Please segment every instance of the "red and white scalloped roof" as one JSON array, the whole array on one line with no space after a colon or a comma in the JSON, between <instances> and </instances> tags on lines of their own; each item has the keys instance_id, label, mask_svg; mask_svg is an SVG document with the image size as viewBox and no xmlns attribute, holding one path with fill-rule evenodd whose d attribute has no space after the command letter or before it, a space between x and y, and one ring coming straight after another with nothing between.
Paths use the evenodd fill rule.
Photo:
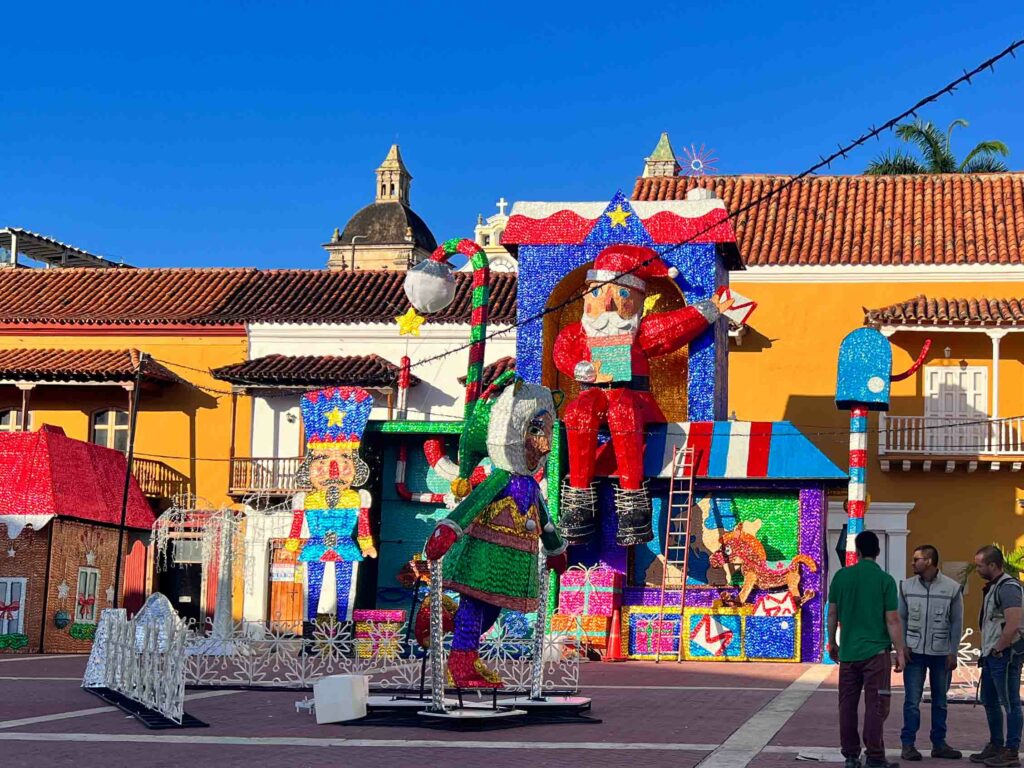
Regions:
<instances>
[{"instance_id":1,"label":"red and white scalloped roof","mask_svg":"<svg viewBox=\"0 0 1024 768\"><path fill-rule=\"evenodd\" d=\"M686 241L697 243L735 243L735 237L724 202L719 199L656 201L631 201L630 205L650 234L655 244L674 244ZM517 202L513 207L508 224L501 239L502 244L517 245L571 244L583 242L607 207L607 202Z\"/></svg>"}]
</instances>

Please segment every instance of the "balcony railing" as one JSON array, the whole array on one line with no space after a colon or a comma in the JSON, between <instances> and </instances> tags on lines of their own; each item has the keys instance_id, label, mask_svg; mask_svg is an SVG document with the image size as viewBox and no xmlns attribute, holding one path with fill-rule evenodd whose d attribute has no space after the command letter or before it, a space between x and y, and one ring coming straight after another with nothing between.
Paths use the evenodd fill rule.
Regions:
<instances>
[{"instance_id":1,"label":"balcony railing","mask_svg":"<svg viewBox=\"0 0 1024 768\"><path fill-rule=\"evenodd\" d=\"M132 471L141 489L147 496L170 499L188 492L190 488L190 478L160 461L135 457L133 461Z\"/></svg>"},{"instance_id":2,"label":"balcony railing","mask_svg":"<svg viewBox=\"0 0 1024 768\"><path fill-rule=\"evenodd\" d=\"M252 493L264 493L272 495L287 495L305 489L297 483L296 476L302 461L301 456L292 458L236 458L231 461L230 493L236 495Z\"/></svg>"},{"instance_id":3,"label":"balcony railing","mask_svg":"<svg viewBox=\"0 0 1024 768\"><path fill-rule=\"evenodd\" d=\"M914 416L888 416L882 413L879 420L879 455L905 455L967 457L990 456L1024 456L1024 418L989 419L965 417L961 418Z\"/></svg>"}]
</instances>

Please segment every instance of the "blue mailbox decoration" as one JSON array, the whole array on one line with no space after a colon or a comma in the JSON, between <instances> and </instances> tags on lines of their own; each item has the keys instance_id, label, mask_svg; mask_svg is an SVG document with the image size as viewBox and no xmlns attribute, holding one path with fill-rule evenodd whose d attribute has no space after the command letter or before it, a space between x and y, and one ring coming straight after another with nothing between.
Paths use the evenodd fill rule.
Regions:
<instances>
[{"instance_id":1,"label":"blue mailbox decoration","mask_svg":"<svg viewBox=\"0 0 1024 768\"><path fill-rule=\"evenodd\" d=\"M847 410L859 405L869 410L884 411L889 409L892 361L892 352L889 340L874 328L860 328L847 335L841 344L839 351L836 396L837 408Z\"/></svg>"}]
</instances>

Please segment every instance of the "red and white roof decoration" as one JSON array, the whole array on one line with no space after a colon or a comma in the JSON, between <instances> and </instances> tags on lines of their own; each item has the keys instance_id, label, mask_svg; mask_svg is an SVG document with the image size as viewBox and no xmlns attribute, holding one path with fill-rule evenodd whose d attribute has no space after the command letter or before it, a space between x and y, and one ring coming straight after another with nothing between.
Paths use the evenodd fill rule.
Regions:
<instances>
[{"instance_id":1,"label":"red and white roof decoration","mask_svg":"<svg viewBox=\"0 0 1024 768\"><path fill-rule=\"evenodd\" d=\"M674 244L686 241L697 243L735 243L735 237L724 202L716 198L661 201L631 201L630 205L651 236L655 244ZM534 244L570 244L583 242L607 207L608 202L517 202L513 207L509 221L500 241L507 245Z\"/></svg>"},{"instance_id":2,"label":"red and white roof decoration","mask_svg":"<svg viewBox=\"0 0 1024 768\"><path fill-rule=\"evenodd\" d=\"M44 426L36 432L0 433L0 523L6 524L8 536L15 538L23 526L30 525L37 531L55 516L112 525L120 524L123 487L127 460L120 452L67 437L59 427ZM137 482L132 478L130 483L126 521L127 528L150 529L155 517Z\"/></svg>"}]
</instances>

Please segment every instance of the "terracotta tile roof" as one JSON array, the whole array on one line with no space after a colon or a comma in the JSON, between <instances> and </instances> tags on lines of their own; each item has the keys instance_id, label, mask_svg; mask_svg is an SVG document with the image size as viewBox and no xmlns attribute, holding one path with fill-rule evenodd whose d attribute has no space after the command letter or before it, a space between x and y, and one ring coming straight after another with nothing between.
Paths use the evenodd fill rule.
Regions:
<instances>
[{"instance_id":1,"label":"terracotta tile roof","mask_svg":"<svg viewBox=\"0 0 1024 768\"><path fill-rule=\"evenodd\" d=\"M139 351L134 349L106 350L33 349L0 349L0 379L24 381L97 382L123 383L133 381L139 364ZM165 367L150 359L146 363L143 374L145 380L176 383L182 380Z\"/></svg>"},{"instance_id":2,"label":"terracotta tile roof","mask_svg":"<svg viewBox=\"0 0 1024 768\"><path fill-rule=\"evenodd\" d=\"M38 324L229 325L253 322L312 323L390 323L410 307L403 291L404 272L364 271L219 269L99 269L73 268L53 270L33 269L0 269L0 324ZM491 316L493 324L513 323L516 309L516 279L514 274L491 273ZM471 311L471 273L456 273L456 298L448 309L429 317L428 323L469 323Z\"/></svg>"},{"instance_id":3,"label":"terracotta tile roof","mask_svg":"<svg viewBox=\"0 0 1024 768\"><path fill-rule=\"evenodd\" d=\"M803 179L732 219L741 256L747 266L796 265L892 265L1017 264L1024 262L1024 173L895 176L822 176ZM632 197L637 200L661 200L684 199L687 191L695 187L713 188L731 213L789 182L792 176L756 176L680 177L637 178Z\"/></svg>"},{"instance_id":4,"label":"terracotta tile roof","mask_svg":"<svg viewBox=\"0 0 1024 768\"><path fill-rule=\"evenodd\" d=\"M946 326L1002 326L1024 324L1024 299L930 298L920 294L915 298L877 309L865 310L865 323L873 325L923 325Z\"/></svg>"},{"instance_id":5,"label":"terracotta tile roof","mask_svg":"<svg viewBox=\"0 0 1024 768\"><path fill-rule=\"evenodd\" d=\"M507 370L515 370L516 364L516 358L511 356L505 356L494 361L484 367L482 375L482 387L484 388L488 386L503 373ZM465 385L466 381L465 375L458 377L459 384Z\"/></svg>"},{"instance_id":6,"label":"terracotta tile roof","mask_svg":"<svg viewBox=\"0 0 1024 768\"><path fill-rule=\"evenodd\" d=\"M215 378L241 385L262 386L354 386L381 387L394 386L397 382L400 367L375 354L363 356L288 356L274 354L215 369L212 373ZM414 376L410 376L410 385L415 386L420 380Z\"/></svg>"}]
</instances>

